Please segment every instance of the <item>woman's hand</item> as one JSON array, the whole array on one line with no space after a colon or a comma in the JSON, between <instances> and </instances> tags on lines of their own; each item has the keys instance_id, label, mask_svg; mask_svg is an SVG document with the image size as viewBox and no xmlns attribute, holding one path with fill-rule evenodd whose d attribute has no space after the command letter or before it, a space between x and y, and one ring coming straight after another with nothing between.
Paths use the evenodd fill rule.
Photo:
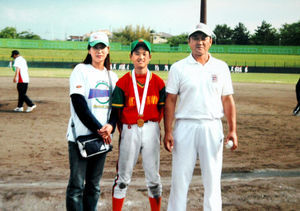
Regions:
<instances>
[{"instance_id":1,"label":"woman's hand","mask_svg":"<svg viewBox=\"0 0 300 211\"><path fill-rule=\"evenodd\" d=\"M108 124L104 125L101 129L97 131L98 133L103 139L106 144L110 144L111 142L111 138L110 136L113 129L112 125Z\"/></svg>"}]
</instances>

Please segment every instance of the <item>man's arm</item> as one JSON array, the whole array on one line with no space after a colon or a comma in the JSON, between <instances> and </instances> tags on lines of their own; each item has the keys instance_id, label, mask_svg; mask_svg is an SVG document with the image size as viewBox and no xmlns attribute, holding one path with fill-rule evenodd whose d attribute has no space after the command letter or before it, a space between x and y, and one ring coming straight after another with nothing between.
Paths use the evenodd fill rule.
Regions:
<instances>
[{"instance_id":1,"label":"man's arm","mask_svg":"<svg viewBox=\"0 0 300 211\"><path fill-rule=\"evenodd\" d=\"M165 105L164 120L164 127L165 133L164 142L164 146L167 151L172 152L174 141L172 133L172 125L174 117L175 110L177 98L177 95L168 93L166 99Z\"/></svg>"},{"instance_id":2,"label":"man's arm","mask_svg":"<svg viewBox=\"0 0 300 211\"><path fill-rule=\"evenodd\" d=\"M16 83L18 79L19 71L20 73L20 68L18 67L16 67L15 76L14 74L13 82Z\"/></svg>"},{"instance_id":3,"label":"man's arm","mask_svg":"<svg viewBox=\"0 0 300 211\"><path fill-rule=\"evenodd\" d=\"M230 140L232 140L234 144L232 148L232 150L235 150L238 146L238 140L236 126L236 109L234 100L232 95L225 95L227 96L222 96L222 102L225 116L226 116L228 127L228 133L224 143L226 143Z\"/></svg>"}]
</instances>

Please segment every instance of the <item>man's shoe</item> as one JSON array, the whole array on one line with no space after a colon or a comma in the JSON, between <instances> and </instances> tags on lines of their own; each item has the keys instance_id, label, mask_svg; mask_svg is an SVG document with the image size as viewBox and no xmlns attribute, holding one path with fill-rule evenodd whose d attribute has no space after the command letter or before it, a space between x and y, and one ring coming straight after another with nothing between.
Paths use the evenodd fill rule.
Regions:
<instances>
[{"instance_id":1,"label":"man's shoe","mask_svg":"<svg viewBox=\"0 0 300 211\"><path fill-rule=\"evenodd\" d=\"M35 103L33 106L29 107L28 106L26 112L30 112L34 110L33 109L37 108L36 107Z\"/></svg>"},{"instance_id":2,"label":"man's shoe","mask_svg":"<svg viewBox=\"0 0 300 211\"><path fill-rule=\"evenodd\" d=\"M300 116L300 106L299 105L294 109L293 114L295 116Z\"/></svg>"},{"instance_id":3,"label":"man's shoe","mask_svg":"<svg viewBox=\"0 0 300 211\"><path fill-rule=\"evenodd\" d=\"M23 107L17 107L12 111L19 112L23 112Z\"/></svg>"}]
</instances>

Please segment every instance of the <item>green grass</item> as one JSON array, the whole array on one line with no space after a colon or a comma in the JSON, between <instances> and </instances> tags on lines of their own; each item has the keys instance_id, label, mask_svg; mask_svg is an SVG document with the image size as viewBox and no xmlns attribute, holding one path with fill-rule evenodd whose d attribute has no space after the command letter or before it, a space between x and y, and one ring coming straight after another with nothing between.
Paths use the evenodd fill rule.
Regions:
<instances>
[{"instance_id":1,"label":"green grass","mask_svg":"<svg viewBox=\"0 0 300 211\"><path fill-rule=\"evenodd\" d=\"M237 82L256 83L269 83L288 84L296 84L299 78L300 78L300 74L285 74L267 73L232 73L231 76L233 82Z\"/></svg>"},{"instance_id":2,"label":"green grass","mask_svg":"<svg viewBox=\"0 0 300 211\"><path fill-rule=\"evenodd\" d=\"M29 66L29 73L30 77L47 77L51 78L51 77L55 78L56 77L60 78L69 77L72 71L72 69L68 69L52 68L30 68ZM9 76L13 77L15 73L11 68L7 67L0 67L0 76Z\"/></svg>"},{"instance_id":3,"label":"green grass","mask_svg":"<svg viewBox=\"0 0 300 211\"><path fill-rule=\"evenodd\" d=\"M268 83L289 84L296 84L300 76L300 74L283 74L263 73L232 73L231 76L233 82L252 83ZM72 71L72 69L40 68L30 68L30 77L51 77L68 78ZM0 77L3 76L13 77L14 73L11 68L5 67L0 67ZM154 72L159 75L162 79L167 80L168 72L162 71ZM115 71L119 78L124 75L128 71Z\"/></svg>"},{"instance_id":4,"label":"green grass","mask_svg":"<svg viewBox=\"0 0 300 211\"><path fill-rule=\"evenodd\" d=\"M85 57L88 51L84 50L61 50L41 49L17 49L20 51L21 55L25 57L28 61L73 61L78 62L82 61ZM0 60L10 60L11 51L15 49L5 48L0 48Z\"/></svg>"},{"instance_id":5,"label":"green grass","mask_svg":"<svg viewBox=\"0 0 300 211\"><path fill-rule=\"evenodd\" d=\"M300 55L280 55L258 54L223 54L215 53L211 55L224 61L229 65L248 66L255 66L278 67L300 67ZM87 53L87 50L60 50L38 49L19 49L22 55L29 61L51 61L68 62L81 62L85 57ZM183 53L153 52L152 57L151 64L172 64L177 61L186 57L190 53ZM112 63L130 63L129 52L125 51L110 51ZM0 60L7 61L11 59L10 54L13 49L7 48L0 48Z\"/></svg>"},{"instance_id":6,"label":"green grass","mask_svg":"<svg viewBox=\"0 0 300 211\"><path fill-rule=\"evenodd\" d=\"M281 55L259 54L213 54L215 57L220 59L224 61L229 65L240 66L253 66L272 67L300 67L300 55Z\"/></svg>"}]
</instances>

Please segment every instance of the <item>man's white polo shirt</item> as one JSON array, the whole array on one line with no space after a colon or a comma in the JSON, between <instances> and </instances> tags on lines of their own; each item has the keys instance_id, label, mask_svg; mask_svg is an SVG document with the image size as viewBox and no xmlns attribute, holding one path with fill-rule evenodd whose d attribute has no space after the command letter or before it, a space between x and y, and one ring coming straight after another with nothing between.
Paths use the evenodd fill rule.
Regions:
<instances>
[{"instance_id":1,"label":"man's white polo shirt","mask_svg":"<svg viewBox=\"0 0 300 211\"><path fill-rule=\"evenodd\" d=\"M229 95L233 94L233 88L229 69L226 63L209 55L209 59L207 63L203 65L195 60L191 54L187 57L177 62L172 65L169 74L166 89L166 93L179 94L179 101L175 116L176 119L221 119L224 115L221 96Z\"/></svg>"}]
</instances>

